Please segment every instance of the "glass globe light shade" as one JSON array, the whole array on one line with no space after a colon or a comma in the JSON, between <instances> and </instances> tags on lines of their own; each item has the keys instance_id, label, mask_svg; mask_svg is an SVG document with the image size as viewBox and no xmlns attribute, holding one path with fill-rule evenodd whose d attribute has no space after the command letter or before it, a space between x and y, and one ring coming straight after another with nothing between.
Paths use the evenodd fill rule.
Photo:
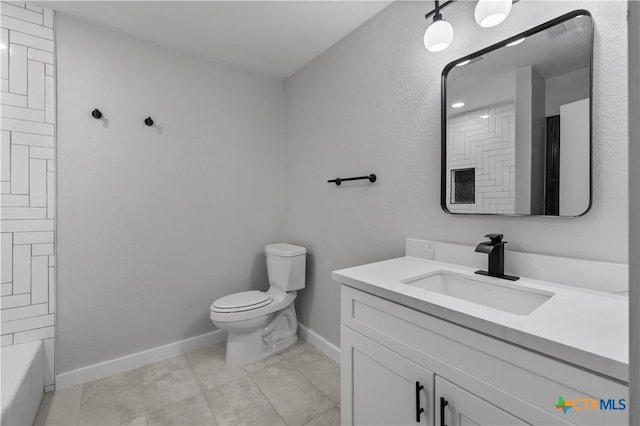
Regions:
<instances>
[{"instance_id":1,"label":"glass globe light shade","mask_svg":"<svg viewBox=\"0 0 640 426\"><path fill-rule=\"evenodd\" d=\"M433 22L427 29L424 36L424 43L426 48L431 52L438 52L447 48L451 43L453 39L454 33L453 27L446 21L440 19Z\"/></svg>"},{"instance_id":2,"label":"glass globe light shade","mask_svg":"<svg viewBox=\"0 0 640 426\"><path fill-rule=\"evenodd\" d=\"M475 8L474 16L477 23L482 27L488 28L498 25L506 19L510 12L512 7L512 0L479 0Z\"/></svg>"}]
</instances>

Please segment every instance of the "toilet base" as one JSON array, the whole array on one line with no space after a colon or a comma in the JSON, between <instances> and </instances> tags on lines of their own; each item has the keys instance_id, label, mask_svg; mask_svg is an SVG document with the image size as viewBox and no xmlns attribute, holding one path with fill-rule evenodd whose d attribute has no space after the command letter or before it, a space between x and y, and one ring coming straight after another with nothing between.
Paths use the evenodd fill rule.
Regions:
<instances>
[{"instance_id":1,"label":"toilet base","mask_svg":"<svg viewBox=\"0 0 640 426\"><path fill-rule=\"evenodd\" d=\"M272 315L265 327L261 327L253 331L240 333L235 331L228 331L226 351L226 363L233 366L244 366L268 357L287 349L296 343L298 339L297 332L297 321L294 304L292 302L288 307Z\"/></svg>"},{"instance_id":2,"label":"toilet base","mask_svg":"<svg viewBox=\"0 0 640 426\"><path fill-rule=\"evenodd\" d=\"M254 350L250 351L246 349L247 345L245 340L234 343L231 335L230 334L227 344L225 362L230 365L239 367L247 365L269 357L285 350L297 343L298 337L294 336L290 338L280 342L272 348L258 351Z\"/></svg>"}]
</instances>

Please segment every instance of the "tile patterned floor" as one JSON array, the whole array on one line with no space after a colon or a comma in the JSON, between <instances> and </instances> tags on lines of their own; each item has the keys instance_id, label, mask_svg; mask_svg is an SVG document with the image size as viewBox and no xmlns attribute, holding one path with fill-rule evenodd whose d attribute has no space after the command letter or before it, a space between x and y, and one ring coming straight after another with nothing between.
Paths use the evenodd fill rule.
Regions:
<instances>
[{"instance_id":1,"label":"tile patterned floor","mask_svg":"<svg viewBox=\"0 0 640 426\"><path fill-rule=\"evenodd\" d=\"M231 367L224 363L225 343L208 347L126 372L60 391L46 393L34 425L264 425L297 425L334 426L340 424L340 412L339 365L308 343L299 342L285 352L244 367Z\"/></svg>"}]
</instances>

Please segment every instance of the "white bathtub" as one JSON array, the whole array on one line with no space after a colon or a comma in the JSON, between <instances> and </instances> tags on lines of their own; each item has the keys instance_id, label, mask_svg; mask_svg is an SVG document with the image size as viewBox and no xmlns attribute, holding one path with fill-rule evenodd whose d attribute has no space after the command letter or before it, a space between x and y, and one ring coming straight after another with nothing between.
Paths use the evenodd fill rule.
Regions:
<instances>
[{"instance_id":1,"label":"white bathtub","mask_svg":"<svg viewBox=\"0 0 640 426\"><path fill-rule=\"evenodd\" d=\"M44 352L42 340L25 343L11 346L5 346L0 349L1 367L1 406L0 425L33 425L44 391Z\"/></svg>"}]
</instances>

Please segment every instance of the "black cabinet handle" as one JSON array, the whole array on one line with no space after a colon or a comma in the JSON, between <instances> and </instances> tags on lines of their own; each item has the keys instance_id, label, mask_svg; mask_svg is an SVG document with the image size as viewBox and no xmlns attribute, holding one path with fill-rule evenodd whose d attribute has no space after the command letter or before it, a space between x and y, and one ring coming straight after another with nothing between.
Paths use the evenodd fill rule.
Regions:
<instances>
[{"instance_id":1,"label":"black cabinet handle","mask_svg":"<svg viewBox=\"0 0 640 426\"><path fill-rule=\"evenodd\" d=\"M415 384L416 406L416 423L419 423L421 414L422 413L424 412L424 408L421 408L420 397L420 391L424 389L424 388L423 384L422 386L419 381L416 381Z\"/></svg>"},{"instance_id":2,"label":"black cabinet handle","mask_svg":"<svg viewBox=\"0 0 640 426\"><path fill-rule=\"evenodd\" d=\"M443 397L440 397L440 426L447 426L445 422L445 407L449 404L447 400Z\"/></svg>"}]
</instances>

